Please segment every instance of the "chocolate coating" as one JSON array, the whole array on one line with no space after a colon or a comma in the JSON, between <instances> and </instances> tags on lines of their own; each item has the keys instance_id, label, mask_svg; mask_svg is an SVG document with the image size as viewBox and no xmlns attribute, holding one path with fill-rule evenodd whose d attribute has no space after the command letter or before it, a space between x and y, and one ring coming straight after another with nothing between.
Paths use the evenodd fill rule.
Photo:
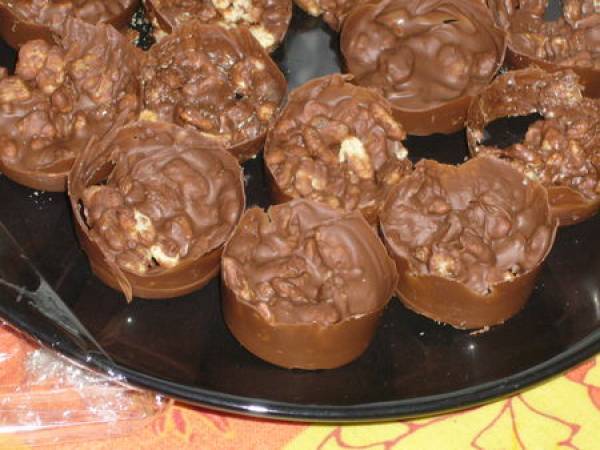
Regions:
<instances>
[{"instance_id":1,"label":"chocolate coating","mask_svg":"<svg viewBox=\"0 0 600 450\"><path fill-rule=\"evenodd\" d=\"M50 45L42 40L30 41L21 48L14 76L7 76L6 71L0 74L0 170L16 182L37 189L53 191L65 191L67 174L77 154L85 147L90 137L104 135L118 117L128 110L130 119L137 115L139 100L139 63L138 50L132 46L113 27L106 25L90 25L76 19L68 19L61 45Z\"/></svg>"},{"instance_id":2,"label":"chocolate coating","mask_svg":"<svg viewBox=\"0 0 600 450\"><path fill-rule=\"evenodd\" d=\"M129 301L134 296L145 298L169 298L183 295L200 288L218 273L222 246L232 233L242 214L245 203L242 172L237 160L222 149L207 146L208 142L194 130L162 122L136 122L113 130L100 142L93 142L78 158L69 177L69 194L81 243L89 258L94 272L111 287L122 290Z\"/></svg>"},{"instance_id":3,"label":"chocolate coating","mask_svg":"<svg viewBox=\"0 0 600 450\"><path fill-rule=\"evenodd\" d=\"M353 8L361 3L359 0L295 0L295 2L298 6L309 14L316 17L321 16L326 23L335 31L340 31L343 21Z\"/></svg>"},{"instance_id":4,"label":"chocolate coating","mask_svg":"<svg viewBox=\"0 0 600 450\"><path fill-rule=\"evenodd\" d=\"M554 21L544 21L544 16L549 0L524 1L518 0L488 0L488 4L497 24L508 31L508 43L507 66L514 68L523 68L530 65L536 65L548 71L554 71L568 67L573 69L580 77L582 83L586 88L586 96L600 97L600 9L594 0L566 0L561 3L563 8L561 17Z\"/></svg>"},{"instance_id":5,"label":"chocolate coating","mask_svg":"<svg viewBox=\"0 0 600 450\"><path fill-rule=\"evenodd\" d=\"M463 329L480 328L502 323L520 310L527 300L533 288L538 270L553 245L558 222L550 214L546 191L538 182L529 180L509 164L498 159L483 156L471 160L460 166L449 166L426 159L418 163L412 175L404 178L389 196L381 215L381 229L388 249L396 261L400 277L396 291L406 306L432 319Z\"/></svg>"},{"instance_id":6,"label":"chocolate coating","mask_svg":"<svg viewBox=\"0 0 600 450\"><path fill-rule=\"evenodd\" d=\"M52 44L56 35L62 35L68 18L76 18L90 24L108 23L121 31L126 28L133 13L139 4L139 0L0 0L0 37L6 41L11 47L16 48L31 40L42 39Z\"/></svg>"},{"instance_id":7,"label":"chocolate coating","mask_svg":"<svg viewBox=\"0 0 600 450\"><path fill-rule=\"evenodd\" d=\"M193 19L204 23L222 25L229 27L243 26L248 28L252 34L266 51L271 52L277 48L284 38L290 23L292 14L292 0L144 0L158 34L170 33L177 27L186 22Z\"/></svg>"},{"instance_id":8,"label":"chocolate coating","mask_svg":"<svg viewBox=\"0 0 600 450\"><path fill-rule=\"evenodd\" d=\"M287 104L277 122L268 134L264 156L275 200L280 202L299 197L307 198L349 211L360 210L369 222L375 223L380 208L389 189L413 168L402 142L406 136L403 127L394 120L389 103L373 90L353 85L347 82L351 77L335 74L310 81L290 93Z\"/></svg>"},{"instance_id":9,"label":"chocolate coating","mask_svg":"<svg viewBox=\"0 0 600 450\"><path fill-rule=\"evenodd\" d=\"M301 199L269 208L268 214L256 207L247 211L223 252L222 273L224 288L223 302L225 320L234 335L249 351L274 364L289 368L321 369L338 367L356 358L365 350L372 338L379 318L393 292L397 279L395 267L375 233L358 212L345 213L315 202Z\"/></svg>"},{"instance_id":10,"label":"chocolate coating","mask_svg":"<svg viewBox=\"0 0 600 450\"><path fill-rule=\"evenodd\" d=\"M582 222L600 210L600 100L587 98L582 95L577 75L570 70L548 73L538 69L525 70L509 72L499 77L475 99L469 111L467 126L467 136L471 153L475 155L482 153L494 155L508 161L528 177L541 182L547 189L552 212L560 221L561 226ZM523 141L504 149L482 145L485 128L493 120L508 116L528 115L534 112L540 113L545 118L530 126Z\"/></svg>"},{"instance_id":11,"label":"chocolate coating","mask_svg":"<svg viewBox=\"0 0 600 450\"><path fill-rule=\"evenodd\" d=\"M409 134L426 135L437 132L450 134L463 128L470 97L480 91L493 77L501 65L505 50L505 37L503 32L495 27L491 17L484 5L476 1L464 0L427 0L416 2L409 0L384 0L379 2L368 2L353 9L344 22L341 38L341 48L348 71L355 76L357 84L379 88L393 106L398 120L402 122Z\"/></svg>"},{"instance_id":12,"label":"chocolate coating","mask_svg":"<svg viewBox=\"0 0 600 450\"><path fill-rule=\"evenodd\" d=\"M276 119L283 102L287 87L284 76L272 60L247 30L242 28L228 30L216 25L209 25L188 21L150 50L142 75L145 116L196 127L205 138L212 140L216 145L223 146L242 161L253 157L263 145L268 126Z\"/></svg>"}]
</instances>

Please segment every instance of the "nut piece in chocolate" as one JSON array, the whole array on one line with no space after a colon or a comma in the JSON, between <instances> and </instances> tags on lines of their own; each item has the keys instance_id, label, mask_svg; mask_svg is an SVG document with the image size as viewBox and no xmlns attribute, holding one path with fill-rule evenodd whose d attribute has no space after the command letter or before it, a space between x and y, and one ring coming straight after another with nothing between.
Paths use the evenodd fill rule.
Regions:
<instances>
[{"instance_id":1,"label":"nut piece in chocolate","mask_svg":"<svg viewBox=\"0 0 600 450\"><path fill-rule=\"evenodd\" d=\"M407 307L434 320L462 329L479 329L502 323L518 312L529 298L541 265L553 245L558 222L551 216L546 191L540 183L530 180L508 163L495 158L481 156L458 166L445 165L431 160L423 160L416 165L413 174L403 179L388 198L381 216L381 228L385 242L398 267L399 279L397 294Z\"/></svg>"},{"instance_id":2,"label":"nut piece in chocolate","mask_svg":"<svg viewBox=\"0 0 600 450\"><path fill-rule=\"evenodd\" d=\"M396 286L397 276L394 264L372 228L359 213L339 211L315 202L301 199L269 208L267 213L255 207L247 211L224 250L222 264L223 296L223 308L225 320L233 334L244 347L257 356L273 364L288 368L317 369L335 368L348 363L362 354L371 341L380 317Z\"/></svg>"},{"instance_id":3,"label":"nut piece in chocolate","mask_svg":"<svg viewBox=\"0 0 600 450\"><path fill-rule=\"evenodd\" d=\"M161 122L135 122L123 127L115 127L101 142L92 142L78 158L69 177L69 194L80 241L89 258L95 274L111 287L122 290L129 301L133 296L145 298L169 298L184 295L200 288L218 273L222 246L232 233L242 214L245 203L242 172L237 160L224 150L210 146L195 130Z\"/></svg>"},{"instance_id":4,"label":"nut piece in chocolate","mask_svg":"<svg viewBox=\"0 0 600 450\"><path fill-rule=\"evenodd\" d=\"M295 0L295 2L298 6L309 14L316 17L321 16L326 23L335 31L340 31L343 21L353 8L361 3L359 0Z\"/></svg>"},{"instance_id":5,"label":"nut piece in chocolate","mask_svg":"<svg viewBox=\"0 0 600 450\"><path fill-rule=\"evenodd\" d=\"M0 0L0 37L14 48L18 48L29 40L42 39L52 44L56 35L63 35L65 31L65 26L69 18L75 18L93 25L103 23L109 24L120 30L126 29L132 15L139 4L139 0Z\"/></svg>"},{"instance_id":6,"label":"nut piece in chocolate","mask_svg":"<svg viewBox=\"0 0 600 450\"><path fill-rule=\"evenodd\" d=\"M132 46L113 27L106 25L90 25L76 19L68 19L61 45L51 45L42 40L30 41L21 48L14 76L8 76L5 71L0 74L0 170L14 181L32 188L53 191L65 191L67 174L77 154L82 151L92 136L100 137L110 129L117 118L124 115L134 119L139 109L139 51Z\"/></svg>"},{"instance_id":7,"label":"nut piece in chocolate","mask_svg":"<svg viewBox=\"0 0 600 450\"><path fill-rule=\"evenodd\" d=\"M227 149L242 161L252 157L262 148L268 127L278 115L286 93L287 84L283 74L246 29L226 29L217 25L207 25L193 21L188 21L150 50L142 76L144 106L146 110L143 117L152 117L195 128L206 138Z\"/></svg>"},{"instance_id":8,"label":"nut piece in chocolate","mask_svg":"<svg viewBox=\"0 0 600 450\"><path fill-rule=\"evenodd\" d=\"M155 35L159 40L179 26L191 20L196 20L203 23L220 25L226 28L246 27L266 51L271 52L277 48L284 38L290 23L292 14L292 0L144 0L145 4L155 28Z\"/></svg>"},{"instance_id":9,"label":"nut piece in chocolate","mask_svg":"<svg viewBox=\"0 0 600 450\"><path fill-rule=\"evenodd\" d=\"M378 88L391 103L397 118L402 123L409 134L426 135L434 133L451 133L463 128L470 97L480 91L492 78L501 65L505 50L505 34L496 28L486 7L478 1L462 0L384 0L379 2L368 2L353 9L344 22L341 38L341 48L348 71L354 76L357 84Z\"/></svg>"},{"instance_id":10,"label":"nut piece in chocolate","mask_svg":"<svg viewBox=\"0 0 600 450\"><path fill-rule=\"evenodd\" d=\"M374 223L385 196L391 187L413 169L402 141L406 136L404 129L393 117L391 107L387 101L373 90L353 85L346 81L351 77L334 74L308 82L290 93L287 104L279 119L268 135L264 154L274 200L280 202L299 197L315 200L335 208L361 211L369 222Z\"/></svg>"},{"instance_id":11,"label":"nut piece in chocolate","mask_svg":"<svg viewBox=\"0 0 600 450\"><path fill-rule=\"evenodd\" d=\"M497 24L508 32L508 43L507 62L510 67L523 68L533 64L550 71L567 68L572 68L579 76L588 96L600 97L600 6L596 0L566 0L559 2L562 6L562 15L557 20L549 21L545 19L545 13L549 3L548 0L529 1L521 0L488 0L488 4Z\"/></svg>"},{"instance_id":12,"label":"nut piece in chocolate","mask_svg":"<svg viewBox=\"0 0 600 450\"><path fill-rule=\"evenodd\" d=\"M499 77L474 100L468 113L467 132L470 151L473 155L482 154L495 156L508 161L530 179L541 182L548 191L552 214L558 218L561 225L571 225L585 220L600 211L600 99L593 99L583 96L578 76L570 70L548 73L540 69L525 69L518 71L511 71ZM530 126L522 142L503 148L487 146L483 144L485 128L488 124L498 118L531 114L535 112L539 113L544 117Z\"/></svg>"}]
</instances>

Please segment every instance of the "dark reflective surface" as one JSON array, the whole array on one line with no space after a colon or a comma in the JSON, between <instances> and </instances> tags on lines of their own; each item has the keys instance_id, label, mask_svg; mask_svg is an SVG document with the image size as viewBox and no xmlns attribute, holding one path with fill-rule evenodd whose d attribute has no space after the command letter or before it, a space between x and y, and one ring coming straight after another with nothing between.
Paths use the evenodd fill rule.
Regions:
<instances>
[{"instance_id":1,"label":"dark reflective surface","mask_svg":"<svg viewBox=\"0 0 600 450\"><path fill-rule=\"evenodd\" d=\"M78 248L65 195L33 192L0 176L0 276L0 314L37 337L73 357L106 370L121 372L129 381L199 404L253 414L302 419L358 419L400 417L463 407L517 390L565 369L600 350L600 218L561 231L533 295L524 311L504 325L477 336L436 324L405 309L398 301L392 300L371 348L356 362L337 370L306 372L280 369L263 362L245 351L226 330L221 314L217 281L197 293L177 300L125 302L123 296L107 287L91 275L86 257ZM319 22L296 12L291 33L276 56L293 87L313 77L340 70L335 37ZM424 157L460 164L467 156L464 133L443 137L409 138L407 144L415 160ZM249 204L268 205L264 184L261 158L246 164ZM530 118L500 121L488 127L491 142L506 143L520 136ZM11 58L6 49L0 51L3 58ZM61 309L60 300L69 308Z\"/></svg>"}]
</instances>

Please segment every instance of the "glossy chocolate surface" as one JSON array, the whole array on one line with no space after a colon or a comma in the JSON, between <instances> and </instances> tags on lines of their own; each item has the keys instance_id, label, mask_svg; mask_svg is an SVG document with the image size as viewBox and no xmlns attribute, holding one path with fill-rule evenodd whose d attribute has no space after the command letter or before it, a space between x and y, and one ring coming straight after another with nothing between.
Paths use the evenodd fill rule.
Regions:
<instances>
[{"instance_id":1,"label":"glossy chocolate surface","mask_svg":"<svg viewBox=\"0 0 600 450\"><path fill-rule=\"evenodd\" d=\"M69 18L76 18L90 24L106 23L112 25L118 29L125 29L135 9L140 4L139 0L85 0L81 1L65 0L58 1L52 0L0 0L0 36L15 48L30 40L37 39L43 39L51 43L53 36L63 34L66 23Z\"/></svg>"},{"instance_id":2,"label":"glossy chocolate surface","mask_svg":"<svg viewBox=\"0 0 600 450\"><path fill-rule=\"evenodd\" d=\"M124 302L122 294L106 286L91 273L85 253L80 250L73 230L70 207L63 194L40 193L21 187L3 176L0 180L0 297L0 315L61 351L85 363L123 374L127 380L199 405L246 414L308 421L357 420L409 417L471 406L517 391L566 369L600 351L600 263L598 255L600 216L575 226L559 230L556 244L541 269L539 280L525 309L503 325L477 335L442 326L405 308L398 300L389 302L372 344L360 358L339 369L309 372L281 369L262 361L245 350L228 331L221 312L219 281L210 282L202 291L177 300ZM336 38L325 23L296 10L290 32L275 57L294 88L310 79L340 70ZM460 164L468 154L464 132L447 136L409 137L405 143L413 159L433 158L446 163ZM260 157L246 163L248 205L268 206L268 195ZM517 131L528 127L524 119L518 118L491 124L491 144L514 143L523 137ZM0 62L8 66L15 56L0 44ZM110 358L103 356L81 325Z\"/></svg>"},{"instance_id":3,"label":"glossy chocolate surface","mask_svg":"<svg viewBox=\"0 0 600 450\"><path fill-rule=\"evenodd\" d=\"M264 155L267 173L271 176L275 202L293 198L307 198L347 211L360 210L370 222L375 223L378 212L390 187L413 169L402 141L407 136L402 126L394 120L390 104L373 90L352 85L349 76L331 75L308 82L290 93L285 108L268 135Z\"/></svg>"},{"instance_id":4,"label":"glossy chocolate surface","mask_svg":"<svg viewBox=\"0 0 600 450\"><path fill-rule=\"evenodd\" d=\"M347 70L356 77L356 83L380 89L393 106L404 113L428 111L433 116L435 109L450 105L460 99L477 93L494 75L502 63L505 45L503 32L495 28L492 19L484 5L477 2L458 0L429 0L418 2L407 0L385 0L365 4L355 8L344 23L341 38L341 47ZM429 133L457 131L462 123L450 123L450 116L445 123L431 124ZM454 104L454 115L466 112L466 104ZM421 125L416 134L427 134L425 126ZM411 125L406 127L410 134L417 125Z\"/></svg>"},{"instance_id":5,"label":"glossy chocolate surface","mask_svg":"<svg viewBox=\"0 0 600 450\"><path fill-rule=\"evenodd\" d=\"M283 74L246 29L226 29L217 25L208 25L189 20L150 50L142 74L144 111L141 117L169 121L182 125L194 127L216 145L225 147L241 160L246 160L258 152L263 144L268 127L275 119L283 102L287 85Z\"/></svg>"},{"instance_id":6,"label":"glossy chocolate surface","mask_svg":"<svg viewBox=\"0 0 600 450\"><path fill-rule=\"evenodd\" d=\"M509 161L530 179L540 181L548 190L553 214L559 218L561 225L568 225L588 219L600 209L600 100L585 97L582 92L578 76L570 70L548 73L538 69L527 69L509 72L499 77L476 98L470 108L467 123L467 136L472 153L493 155ZM541 113L543 119L531 124L523 140L504 148L485 146L485 127L494 120L502 117L531 114L533 112Z\"/></svg>"},{"instance_id":7,"label":"glossy chocolate surface","mask_svg":"<svg viewBox=\"0 0 600 450\"><path fill-rule=\"evenodd\" d=\"M394 291L397 279L396 268L373 229L358 212L347 213L310 200L300 199L272 207L266 212L256 207L247 211L223 252L222 273L225 295L224 311L225 319L233 333L243 345L260 357L275 364L290 368L318 369L333 368L346 364L360 355L372 340L379 317ZM245 307L246 311L236 312L236 308Z\"/></svg>"},{"instance_id":8,"label":"glossy chocolate surface","mask_svg":"<svg viewBox=\"0 0 600 450\"><path fill-rule=\"evenodd\" d=\"M92 136L100 137L110 129L117 117L128 112L132 119L137 114L139 103L139 51L132 46L112 27L105 25L94 26L71 18L67 23L61 45L51 45L42 40L30 41L21 48L14 75L9 76L5 70L0 75L0 168L11 178L33 188L55 191L66 190L66 174L70 169L74 159Z\"/></svg>"},{"instance_id":9,"label":"glossy chocolate surface","mask_svg":"<svg viewBox=\"0 0 600 450\"><path fill-rule=\"evenodd\" d=\"M399 266L400 280L396 289L401 300L411 308L437 321L447 323L459 328L482 328L504 322L520 309L531 293L535 282L535 274L551 249L556 234L557 222L551 215L546 191L539 182L528 180L525 175L507 163L496 158L480 156L459 166L446 165L430 160L423 160L417 164L413 173L400 181L390 194L381 212L381 230L387 246Z\"/></svg>"},{"instance_id":10,"label":"glossy chocolate surface","mask_svg":"<svg viewBox=\"0 0 600 450\"><path fill-rule=\"evenodd\" d=\"M221 248L239 221L245 205L241 169L235 159L223 149L213 147L195 130L163 122L136 122L112 131L99 143L92 142L76 160L69 178L69 193L78 231L84 247L97 274L111 286L122 290L129 301L133 295L150 298L167 298L180 296L201 288L217 273Z\"/></svg>"},{"instance_id":11,"label":"glossy chocolate surface","mask_svg":"<svg viewBox=\"0 0 600 450\"><path fill-rule=\"evenodd\" d=\"M292 0L145 0L145 4L149 12L152 22L155 27L155 36L160 40L165 32L172 33L173 29L190 20L197 20L203 23L212 24L223 24L229 27L245 26L267 51L271 52L276 49L283 39L287 31L292 16Z\"/></svg>"}]
</instances>

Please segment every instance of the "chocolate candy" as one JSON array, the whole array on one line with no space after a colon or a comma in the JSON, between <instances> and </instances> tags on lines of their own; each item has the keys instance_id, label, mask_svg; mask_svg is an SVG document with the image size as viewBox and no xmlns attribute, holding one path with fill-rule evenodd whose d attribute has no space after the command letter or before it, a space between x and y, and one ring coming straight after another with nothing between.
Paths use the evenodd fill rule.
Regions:
<instances>
[{"instance_id":1,"label":"chocolate candy","mask_svg":"<svg viewBox=\"0 0 600 450\"><path fill-rule=\"evenodd\" d=\"M55 34L62 35L68 18L76 18L90 24L108 23L118 29L125 29L129 23L131 16L139 4L139 0L0 0L0 37L14 48L18 48L26 42L31 40L42 39L52 44L54 40Z\"/></svg>"},{"instance_id":2,"label":"chocolate candy","mask_svg":"<svg viewBox=\"0 0 600 450\"><path fill-rule=\"evenodd\" d=\"M76 19L68 19L61 45L51 45L42 40L30 41L21 48L14 76L8 76L5 70L0 72L0 170L14 181L36 189L55 191L65 191L67 174L76 156L85 147L91 136L101 136L110 129L117 117L128 112L131 119L138 114L139 70L139 51L132 46L113 27L106 25L90 25Z\"/></svg>"},{"instance_id":3,"label":"chocolate candy","mask_svg":"<svg viewBox=\"0 0 600 450\"><path fill-rule=\"evenodd\" d=\"M472 96L480 91L492 78L502 64L505 48L505 37L503 32L494 26L491 16L481 2L468 0L385 0L378 2L368 2L353 9L344 22L341 38L341 48L348 71L354 75L357 84L378 88L393 106L396 117L404 126L409 134L424 135L435 133L450 133L463 129L467 109Z\"/></svg>"},{"instance_id":4,"label":"chocolate candy","mask_svg":"<svg viewBox=\"0 0 600 450\"><path fill-rule=\"evenodd\" d=\"M349 211L360 210L368 221L374 223L388 189L413 168L407 157L407 151L401 143L406 136L403 127L394 120L389 103L373 90L355 86L347 82L351 77L334 74L308 82L290 93L288 102L280 118L268 135L264 155L274 200L280 202L299 197L307 198Z\"/></svg>"},{"instance_id":5,"label":"chocolate candy","mask_svg":"<svg viewBox=\"0 0 600 450\"><path fill-rule=\"evenodd\" d=\"M550 72L570 67L580 76L580 80L586 89L586 95L596 98L600 96L600 8L596 0L564 0L560 2L562 6L562 15L558 20L546 21L544 17L549 0L524 1L520 0L488 0L488 4L497 24L508 31L508 48L506 60L508 66L514 68L523 68L533 64Z\"/></svg>"},{"instance_id":6,"label":"chocolate candy","mask_svg":"<svg viewBox=\"0 0 600 450\"><path fill-rule=\"evenodd\" d=\"M298 6L309 14L316 17L321 16L326 23L335 31L339 31L344 20L353 7L361 3L359 0L295 0L295 2Z\"/></svg>"},{"instance_id":7,"label":"chocolate candy","mask_svg":"<svg viewBox=\"0 0 600 450\"><path fill-rule=\"evenodd\" d=\"M223 25L228 28L242 26L247 27L253 35L267 52L272 52L282 41L290 24L292 12L292 0L145 0L144 2L152 18L152 24L159 30L157 36L160 40L165 33L171 33L175 28L188 21L194 19L203 23Z\"/></svg>"},{"instance_id":8,"label":"chocolate candy","mask_svg":"<svg viewBox=\"0 0 600 450\"><path fill-rule=\"evenodd\" d=\"M557 223L550 213L546 192L540 183L530 180L508 163L495 158L481 156L458 166L445 165L429 160L423 160L416 165L413 174L403 179L389 196L381 215L381 228L385 242L397 265L399 273L398 294L407 307L434 320L446 323L461 329L476 329L502 323L520 310L526 302L533 288L540 266L552 247L556 233Z\"/></svg>"},{"instance_id":9,"label":"chocolate candy","mask_svg":"<svg viewBox=\"0 0 600 450\"><path fill-rule=\"evenodd\" d=\"M582 95L577 75L569 70L547 73L540 69L526 69L507 73L499 77L475 99L469 111L467 126L469 147L472 154L490 154L509 161L529 178L540 182L547 188L552 212L560 221L561 226L581 222L600 210L600 100L587 98ZM503 149L484 145L485 127L494 120L503 117L530 114L537 111L545 118L530 126L523 141Z\"/></svg>"},{"instance_id":10,"label":"chocolate candy","mask_svg":"<svg viewBox=\"0 0 600 450\"><path fill-rule=\"evenodd\" d=\"M262 147L268 127L277 116L285 96L287 84L282 73L247 29L226 29L217 25L207 25L192 21L188 21L150 50L149 57L142 74L144 104L146 109L142 117L155 118L197 128L205 138L213 141L217 145L225 147L242 161L253 157Z\"/></svg>"},{"instance_id":11,"label":"chocolate candy","mask_svg":"<svg viewBox=\"0 0 600 450\"><path fill-rule=\"evenodd\" d=\"M242 214L245 202L242 172L237 160L224 150L209 146L206 140L191 128L181 128L173 124L161 122L135 122L123 127L117 126L99 142L92 142L78 158L69 177L69 194L80 241L90 260L92 268L98 277L111 287L122 290L129 301L134 296L145 298L170 298L186 294L202 287L218 273L222 246L232 233Z\"/></svg>"},{"instance_id":12,"label":"chocolate candy","mask_svg":"<svg viewBox=\"0 0 600 450\"><path fill-rule=\"evenodd\" d=\"M315 202L301 199L273 207L267 213L255 207L246 212L223 253L222 270L223 287L222 296L225 321L234 335L250 352L271 363L288 368L319 369L333 368L346 364L360 355L369 345L380 317L393 292L397 279L394 265L374 231L358 212L345 213Z\"/></svg>"}]
</instances>

